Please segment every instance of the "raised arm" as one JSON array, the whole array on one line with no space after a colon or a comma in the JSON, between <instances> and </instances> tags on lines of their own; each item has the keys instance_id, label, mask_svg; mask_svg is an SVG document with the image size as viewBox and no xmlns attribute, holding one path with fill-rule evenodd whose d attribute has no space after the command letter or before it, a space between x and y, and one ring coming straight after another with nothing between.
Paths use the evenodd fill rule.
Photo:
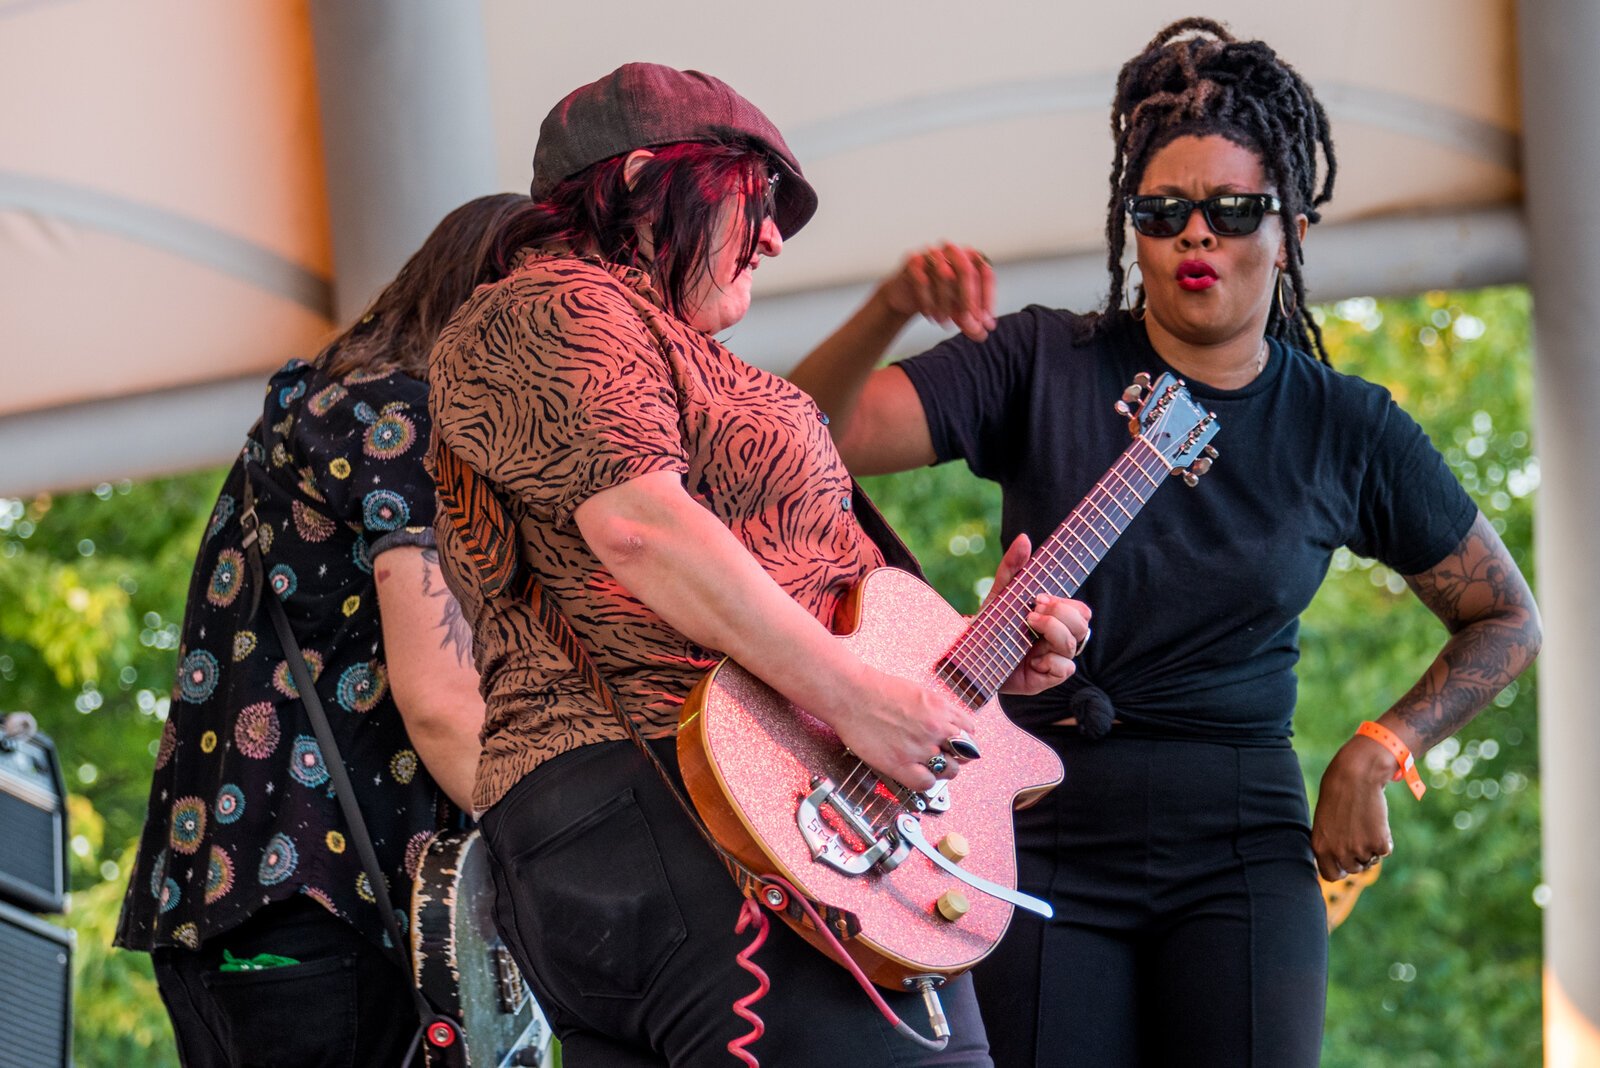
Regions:
<instances>
[{"instance_id":1,"label":"raised arm","mask_svg":"<svg viewBox=\"0 0 1600 1068\"><path fill-rule=\"evenodd\" d=\"M855 474L878 474L926 465L935 459L923 409L909 378L892 367L874 370L902 329L918 314L947 326L953 325L975 341L983 341L994 326L994 275L986 259L974 249L948 244L909 254L897 272L881 283L857 312L797 365L788 377L812 396L829 417L830 430L847 466Z\"/></svg>"},{"instance_id":2,"label":"raised arm","mask_svg":"<svg viewBox=\"0 0 1600 1068\"><path fill-rule=\"evenodd\" d=\"M830 725L853 751L873 767L914 789L926 789L935 779L924 763L948 739L975 726L969 709L863 663L778 586L720 521L686 494L675 472L649 473L594 494L577 507L575 518L580 532L603 564L630 591L673 627L695 642L727 654L786 697ZM1061 600L1030 614L1030 624L1044 636L1054 635L1063 652L1076 650L1072 632L1082 634L1088 624L1078 616L1076 603ZM1055 683L1071 672L1064 657L1047 665ZM944 777L955 774L953 762Z\"/></svg>"},{"instance_id":3,"label":"raised arm","mask_svg":"<svg viewBox=\"0 0 1600 1068\"><path fill-rule=\"evenodd\" d=\"M435 549L403 545L381 553L374 562L387 669L397 706L417 754L441 789L464 811L470 812L473 781L479 756L484 707L471 654L471 633L454 596L445 585Z\"/></svg>"},{"instance_id":4,"label":"raised arm","mask_svg":"<svg viewBox=\"0 0 1600 1068\"><path fill-rule=\"evenodd\" d=\"M1494 528L1481 512L1455 551L1427 571L1407 578L1408 585L1449 630L1447 642L1421 679L1377 721L1404 741L1419 762L1429 748L1458 731L1534 661L1542 640L1541 620L1529 586ZM1394 756L1379 743L1358 735L1342 747L1323 776L1313 828L1313 847L1324 878L1364 869L1371 858L1388 854L1392 848L1383 791L1397 767Z\"/></svg>"}]
</instances>

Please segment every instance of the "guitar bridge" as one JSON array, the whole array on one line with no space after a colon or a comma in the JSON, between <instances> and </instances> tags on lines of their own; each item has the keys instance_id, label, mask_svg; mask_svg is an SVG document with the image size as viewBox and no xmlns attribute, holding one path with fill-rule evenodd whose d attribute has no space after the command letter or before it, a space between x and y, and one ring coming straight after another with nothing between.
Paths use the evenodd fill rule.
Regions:
<instances>
[{"instance_id":1,"label":"guitar bridge","mask_svg":"<svg viewBox=\"0 0 1600 1068\"><path fill-rule=\"evenodd\" d=\"M885 871L893 870L909 855L910 849L893 831L876 829L863 813L860 805L849 798L827 777L818 777L812 780L812 791L798 802L797 824L815 859L848 875L860 875L879 865ZM867 848L857 851L845 839L845 834L833 827L824 817L824 810L833 813Z\"/></svg>"}]
</instances>

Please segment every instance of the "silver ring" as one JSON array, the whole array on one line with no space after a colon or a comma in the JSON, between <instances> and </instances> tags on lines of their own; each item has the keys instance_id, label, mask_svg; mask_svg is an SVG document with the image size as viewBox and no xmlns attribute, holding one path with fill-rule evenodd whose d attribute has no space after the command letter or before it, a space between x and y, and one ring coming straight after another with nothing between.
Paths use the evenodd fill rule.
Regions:
<instances>
[{"instance_id":1,"label":"silver ring","mask_svg":"<svg viewBox=\"0 0 1600 1068\"><path fill-rule=\"evenodd\" d=\"M937 753L927 761L926 765L933 774L938 775L946 771L948 767L948 761L942 753Z\"/></svg>"},{"instance_id":2,"label":"silver ring","mask_svg":"<svg viewBox=\"0 0 1600 1068\"><path fill-rule=\"evenodd\" d=\"M1082 649L1086 646L1091 637L1092 631L1092 627L1086 627L1085 633L1083 637L1078 643L1074 654L1081 653Z\"/></svg>"}]
</instances>

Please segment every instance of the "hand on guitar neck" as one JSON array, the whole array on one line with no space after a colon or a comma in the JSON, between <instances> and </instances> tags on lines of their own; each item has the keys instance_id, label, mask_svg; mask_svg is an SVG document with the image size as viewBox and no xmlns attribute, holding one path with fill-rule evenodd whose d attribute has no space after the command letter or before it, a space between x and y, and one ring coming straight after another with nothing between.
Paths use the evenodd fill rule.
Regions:
<instances>
[{"instance_id":1,"label":"hand on guitar neck","mask_svg":"<svg viewBox=\"0 0 1600 1068\"><path fill-rule=\"evenodd\" d=\"M911 789L924 792L941 779L954 779L965 756L941 745L949 759L939 759L928 743L929 727L940 742L973 734L976 724L974 710L955 700L947 689L930 689L919 682L862 665L874 678L861 690L881 699L851 706L831 724L849 750L874 770ZM1076 669L1072 659L1087 639L1091 611L1081 601L1041 594L1025 618L1027 627L1038 639L1001 689L1005 692L1024 694L1036 693L1065 681ZM1002 592L1031 559L1031 545L1026 535L1018 535L1002 558L987 603ZM930 760L943 767L936 773L930 769Z\"/></svg>"},{"instance_id":2,"label":"hand on guitar neck","mask_svg":"<svg viewBox=\"0 0 1600 1068\"><path fill-rule=\"evenodd\" d=\"M1003 693L1025 695L1040 693L1067 680L1076 670L1074 660L1089 639L1092 610L1082 602L1040 594L1026 620L1028 627L1040 638L1000 689ZM993 585L984 601L985 606L1006 589L1014 577L1023 570L1032 557L1032 546L1027 534L1018 534L1006 551L997 569Z\"/></svg>"}]
</instances>

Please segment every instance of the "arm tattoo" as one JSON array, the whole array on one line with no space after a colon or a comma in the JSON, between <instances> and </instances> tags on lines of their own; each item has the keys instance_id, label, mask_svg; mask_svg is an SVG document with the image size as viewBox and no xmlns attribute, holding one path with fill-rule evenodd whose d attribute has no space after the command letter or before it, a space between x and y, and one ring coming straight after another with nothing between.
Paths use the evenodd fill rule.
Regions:
<instances>
[{"instance_id":1,"label":"arm tattoo","mask_svg":"<svg viewBox=\"0 0 1600 1068\"><path fill-rule=\"evenodd\" d=\"M469 665L472 659L472 634L470 625L465 619L458 601L444 582L439 567L438 551L432 547L423 549L422 592L426 596L438 599L441 603L441 617L437 628L444 632L439 647L452 646L458 663L464 666Z\"/></svg>"},{"instance_id":2,"label":"arm tattoo","mask_svg":"<svg viewBox=\"0 0 1600 1068\"><path fill-rule=\"evenodd\" d=\"M1427 572L1406 578L1411 588L1451 633L1440 655L1417 683L1393 708L1429 747L1459 730L1532 662L1542 641L1538 610L1524 578L1487 519L1481 513L1454 552Z\"/></svg>"}]
</instances>

